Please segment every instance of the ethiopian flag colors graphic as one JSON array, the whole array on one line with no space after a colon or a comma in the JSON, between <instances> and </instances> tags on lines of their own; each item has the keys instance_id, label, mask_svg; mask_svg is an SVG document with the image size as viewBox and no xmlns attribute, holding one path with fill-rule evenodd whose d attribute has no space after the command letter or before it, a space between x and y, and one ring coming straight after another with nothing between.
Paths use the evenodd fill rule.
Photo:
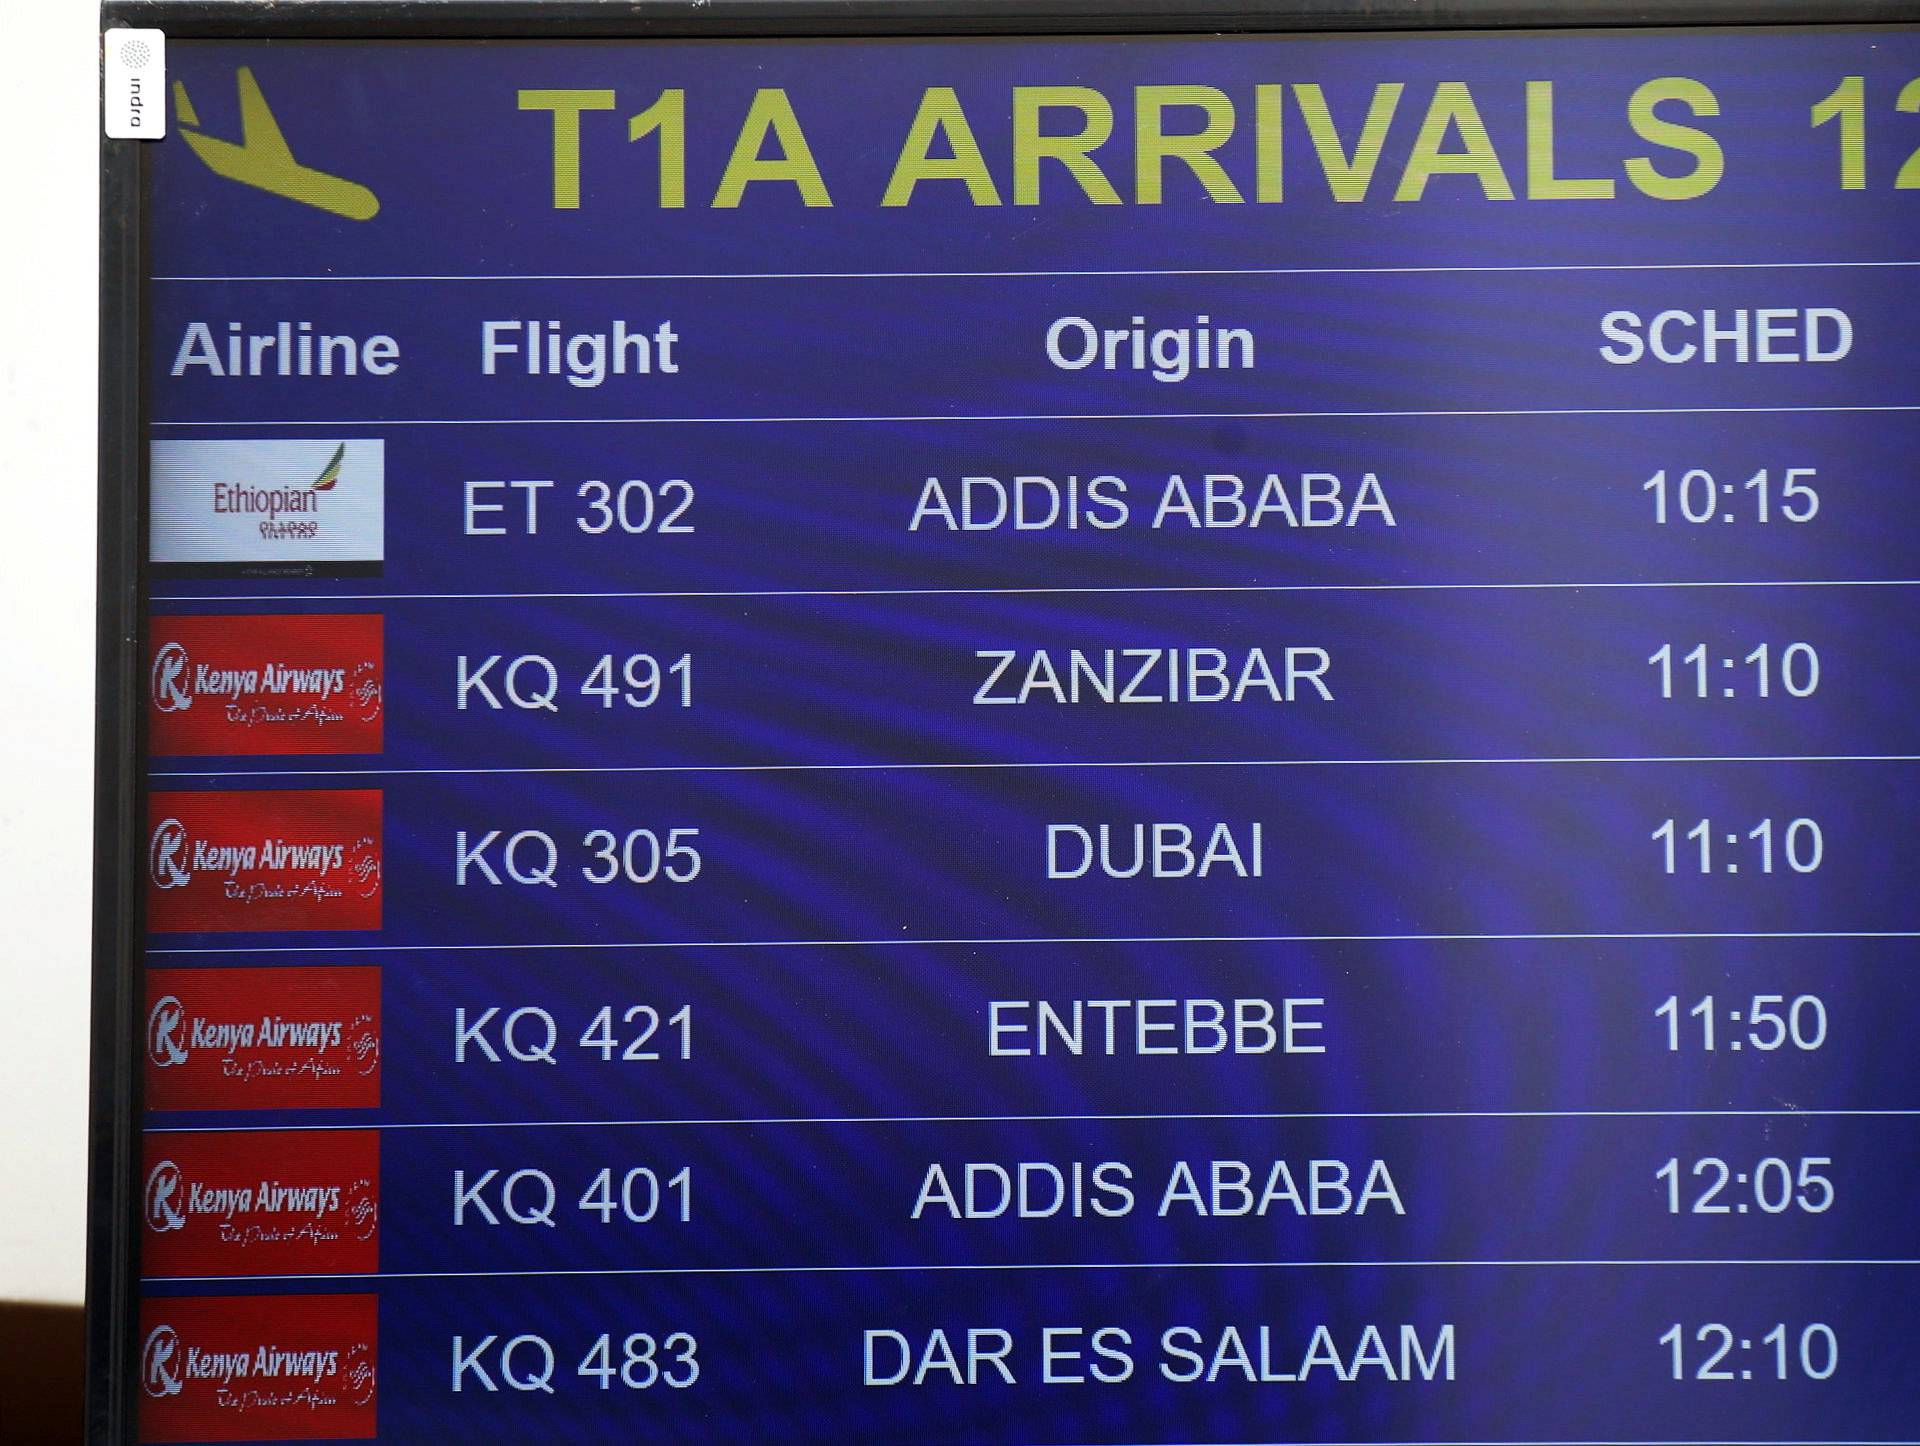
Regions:
<instances>
[{"instance_id":1,"label":"ethiopian flag colors graphic","mask_svg":"<svg viewBox=\"0 0 1920 1446\"><path fill-rule=\"evenodd\" d=\"M321 491L330 490L336 486L341 471L346 443L342 442L336 449L322 471L310 485L311 490Z\"/></svg>"}]
</instances>

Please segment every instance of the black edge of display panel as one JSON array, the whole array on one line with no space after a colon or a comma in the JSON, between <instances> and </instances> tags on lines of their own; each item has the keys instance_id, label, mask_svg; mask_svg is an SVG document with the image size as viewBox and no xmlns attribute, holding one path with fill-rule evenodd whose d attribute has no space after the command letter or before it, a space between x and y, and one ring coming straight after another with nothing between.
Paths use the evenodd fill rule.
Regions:
<instances>
[{"instance_id":1,"label":"black edge of display panel","mask_svg":"<svg viewBox=\"0 0 1920 1446\"><path fill-rule=\"evenodd\" d=\"M87 1247L87 1442L135 1443L137 1427L139 1133L141 1104L142 826L146 797L141 667L146 587L144 161L138 140L101 142L100 334L92 990ZM647 0L103 0L101 25L155 27L179 39L705 39L1333 32L1846 25L1920 22L1920 0L1287 0L1270 4L1172 0Z\"/></svg>"},{"instance_id":2,"label":"black edge of display panel","mask_svg":"<svg viewBox=\"0 0 1920 1446\"><path fill-rule=\"evenodd\" d=\"M106 0L105 23L155 27L184 38L531 37L565 34L568 38L1044 34L1330 31L1836 23L1878 23L1920 18L1916 0L1560 0L1283 0L1273 4L1221 3L1213 0L823 0L445 0L282 0Z\"/></svg>"},{"instance_id":3,"label":"black edge of display panel","mask_svg":"<svg viewBox=\"0 0 1920 1446\"><path fill-rule=\"evenodd\" d=\"M141 909L135 853L145 789L141 775L142 715L137 705L145 524L142 511L143 171L139 142L101 142L99 279L100 335L95 701L94 897L86 1342L86 1432L88 1441L133 1441L132 1365L137 1335L137 1149L141 1087L137 1047Z\"/></svg>"}]
</instances>

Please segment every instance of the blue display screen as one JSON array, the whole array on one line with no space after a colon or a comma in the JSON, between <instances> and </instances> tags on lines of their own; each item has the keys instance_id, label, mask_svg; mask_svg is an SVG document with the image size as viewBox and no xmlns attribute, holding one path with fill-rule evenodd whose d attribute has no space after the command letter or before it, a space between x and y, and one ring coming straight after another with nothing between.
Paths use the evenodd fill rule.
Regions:
<instances>
[{"instance_id":1,"label":"blue display screen","mask_svg":"<svg viewBox=\"0 0 1920 1446\"><path fill-rule=\"evenodd\" d=\"M1173 39L171 44L166 138L144 148L148 549L140 1439L545 1442L1887 1442L1920 1439L1916 724L1920 318L1920 32L1829 30Z\"/></svg>"}]
</instances>

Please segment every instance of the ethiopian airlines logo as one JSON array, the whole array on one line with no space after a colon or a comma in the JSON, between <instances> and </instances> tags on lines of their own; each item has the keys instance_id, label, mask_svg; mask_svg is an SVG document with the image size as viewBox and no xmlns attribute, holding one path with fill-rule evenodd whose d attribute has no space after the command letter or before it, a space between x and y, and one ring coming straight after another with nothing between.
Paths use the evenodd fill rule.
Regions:
<instances>
[{"instance_id":1,"label":"ethiopian airlines logo","mask_svg":"<svg viewBox=\"0 0 1920 1446\"><path fill-rule=\"evenodd\" d=\"M150 561L175 573L234 573L253 576L359 575L379 572L384 558L385 447L381 438L158 439L151 444ZM172 374L206 368L209 375L235 374L243 341L238 335L220 338L206 322L195 321L185 329ZM280 376L310 373L315 336L284 321L270 338L278 348ZM178 641L199 657L192 639L158 633L156 640Z\"/></svg>"},{"instance_id":2,"label":"ethiopian airlines logo","mask_svg":"<svg viewBox=\"0 0 1920 1446\"><path fill-rule=\"evenodd\" d=\"M338 445L320 474L308 485L311 491L330 491L338 484L347 445L343 442Z\"/></svg>"},{"instance_id":3,"label":"ethiopian airlines logo","mask_svg":"<svg viewBox=\"0 0 1920 1446\"><path fill-rule=\"evenodd\" d=\"M191 883L192 873L183 860L187 850L188 838L185 826L176 818L168 817L155 828L150 845L150 875L156 888L166 890L182 888Z\"/></svg>"},{"instance_id":4,"label":"ethiopian airlines logo","mask_svg":"<svg viewBox=\"0 0 1920 1446\"><path fill-rule=\"evenodd\" d=\"M238 143L206 134L183 83L176 81L173 90L174 108L182 136L199 159L217 175L357 222L371 219L379 211L379 198L367 186L298 162L250 68L240 66L236 76L240 107L241 139Z\"/></svg>"}]
</instances>

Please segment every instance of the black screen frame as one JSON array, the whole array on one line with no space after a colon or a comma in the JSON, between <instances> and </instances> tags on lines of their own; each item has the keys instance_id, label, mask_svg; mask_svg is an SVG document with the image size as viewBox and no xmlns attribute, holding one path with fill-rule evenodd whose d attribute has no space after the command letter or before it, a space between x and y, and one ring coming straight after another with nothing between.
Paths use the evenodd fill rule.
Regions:
<instances>
[{"instance_id":1,"label":"black screen frame","mask_svg":"<svg viewBox=\"0 0 1920 1446\"><path fill-rule=\"evenodd\" d=\"M138 1231L144 923L145 711L142 693L147 591L145 311L147 169L141 141L101 141L100 330L92 990L87 1248L87 1442L102 1446L137 1442ZM1920 21L1918 0L1325 0L732 0L105 0L101 26L156 28L179 40L765 39L1166 34L1280 34L1876 26Z\"/></svg>"}]
</instances>

